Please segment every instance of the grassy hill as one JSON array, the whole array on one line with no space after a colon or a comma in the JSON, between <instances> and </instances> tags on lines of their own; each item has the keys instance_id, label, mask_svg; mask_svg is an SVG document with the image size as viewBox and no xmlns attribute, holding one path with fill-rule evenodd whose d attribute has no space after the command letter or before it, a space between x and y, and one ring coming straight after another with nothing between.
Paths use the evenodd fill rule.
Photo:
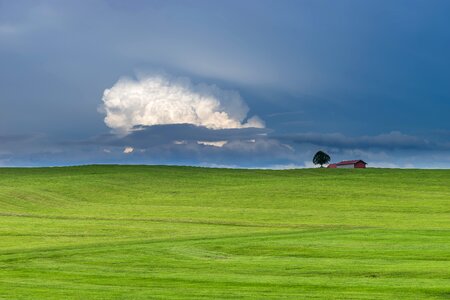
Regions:
<instances>
[{"instance_id":1,"label":"grassy hill","mask_svg":"<svg viewBox=\"0 0 450 300\"><path fill-rule=\"evenodd\" d=\"M25 169L0 169L0 298L9 299L90 299L150 299L217 299L222 298L245 299L450 299L450 170L397 170L375 169L356 170L326 169L273 171L269 170L238 170L151 166L87 166L81 167Z\"/></svg>"}]
</instances>

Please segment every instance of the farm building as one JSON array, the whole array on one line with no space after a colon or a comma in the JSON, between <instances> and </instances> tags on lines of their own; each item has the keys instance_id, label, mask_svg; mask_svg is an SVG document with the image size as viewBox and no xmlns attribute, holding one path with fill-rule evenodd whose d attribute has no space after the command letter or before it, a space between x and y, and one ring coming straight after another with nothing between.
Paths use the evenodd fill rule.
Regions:
<instances>
[{"instance_id":1,"label":"farm building","mask_svg":"<svg viewBox=\"0 0 450 300\"><path fill-rule=\"evenodd\" d=\"M342 161L338 163L328 165L328 168L366 168L367 163L362 160L351 160L347 161Z\"/></svg>"}]
</instances>

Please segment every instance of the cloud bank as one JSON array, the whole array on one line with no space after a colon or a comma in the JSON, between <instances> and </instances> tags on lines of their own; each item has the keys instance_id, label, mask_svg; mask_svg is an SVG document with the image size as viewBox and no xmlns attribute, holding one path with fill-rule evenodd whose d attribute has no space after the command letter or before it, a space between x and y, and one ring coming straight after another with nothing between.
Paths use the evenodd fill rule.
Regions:
<instances>
[{"instance_id":1,"label":"cloud bank","mask_svg":"<svg viewBox=\"0 0 450 300\"><path fill-rule=\"evenodd\" d=\"M367 136L351 137L338 133L323 134L317 133L303 133L281 136L278 139L299 144L311 144L321 146L331 147L343 149L379 149L392 150L396 149L409 150L447 150L448 146L444 144L429 141L426 139L415 136L407 135L397 131L391 131L393 132L372 136Z\"/></svg>"},{"instance_id":2,"label":"cloud bank","mask_svg":"<svg viewBox=\"0 0 450 300\"><path fill-rule=\"evenodd\" d=\"M178 124L190 124L211 129L264 128L264 122L256 116L247 119L249 108L241 98L238 92L221 89L215 85L202 84L194 84L187 78L171 78L160 75L142 77L137 80L126 78L120 79L112 88L104 90L102 110L106 113L105 122L115 133L127 134L136 127L143 126Z\"/></svg>"}]
</instances>

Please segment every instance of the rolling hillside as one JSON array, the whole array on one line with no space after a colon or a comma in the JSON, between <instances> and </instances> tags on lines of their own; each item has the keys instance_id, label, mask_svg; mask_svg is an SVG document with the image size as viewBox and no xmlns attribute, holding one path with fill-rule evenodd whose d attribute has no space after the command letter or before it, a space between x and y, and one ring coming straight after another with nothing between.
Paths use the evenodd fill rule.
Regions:
<instances>
[{"instance_id":1,"label":"rolling hillside","mask_svg":"<svg viewBox=\"0 0 450 300\"><path fill-rule=\"evenodd\" d=\"M450 299L450 170L316 169L275 171L271 170L242 170L152 166L87 166L77 167L24 169L0 168L0 299L221 299L445 299Z\"/></svg>"}]
</instances>

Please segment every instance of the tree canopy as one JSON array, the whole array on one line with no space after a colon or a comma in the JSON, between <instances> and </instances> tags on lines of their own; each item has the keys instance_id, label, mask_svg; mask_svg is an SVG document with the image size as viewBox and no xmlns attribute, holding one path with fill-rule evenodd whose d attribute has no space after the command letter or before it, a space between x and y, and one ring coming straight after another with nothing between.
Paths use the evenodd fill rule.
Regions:
<instances>
[{"instance_id":1,"label":"tree canopy","mask_svg":"<svg viewBox=\"0 0 450 300\"><path fill-rule=\"evenodd\" d=\"M313 162L316 166L317 165L319 164L322 169L323 165L329 163L331 158L330 157L328 154L322 151L318 151L314 156L313 158Z\"/></svg>"}]
</instances>

